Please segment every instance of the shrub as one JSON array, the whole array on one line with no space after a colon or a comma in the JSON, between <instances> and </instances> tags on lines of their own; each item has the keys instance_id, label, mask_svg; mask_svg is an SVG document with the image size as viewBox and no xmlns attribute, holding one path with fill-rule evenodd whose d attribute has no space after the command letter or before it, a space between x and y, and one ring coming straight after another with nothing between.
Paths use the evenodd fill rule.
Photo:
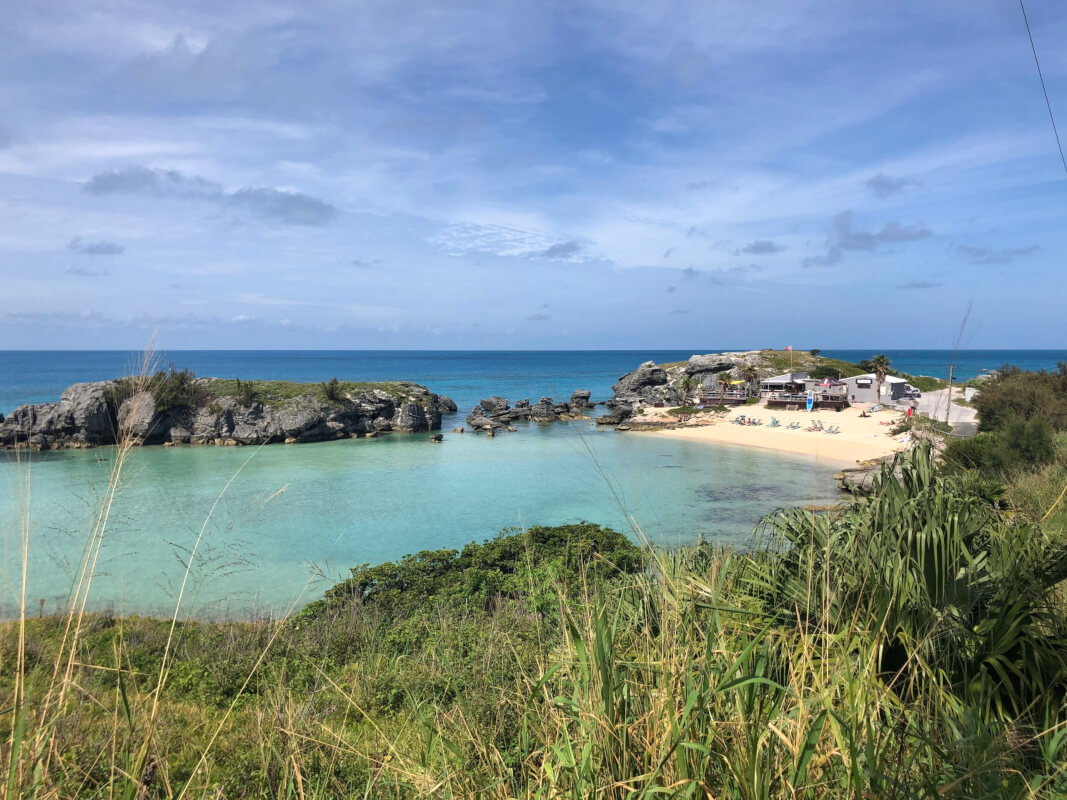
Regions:
<instances>
[{"instance_id":1,"label":"shrub","mask_svg":"<svg viewBox=\"0 0 1067 800\"><path fill-rule=\"evenodd\" d=\"M1001 457L1005 467L1016 467L1031 468L1051 462L1055 454L1051 428L1042 418L1034 418L1029 420L1013 420L999 433Z\"/></svg>"},{"instance_id":2,"label":"shrub","mask_svg":"<svg viewBox=\"0 0 1067 800\"><path fill-rule=\"evenodd\" d=\"M342 390L341 385L337 378L333 377L329 382L323 382L320 384L323 396L329 402L341 402L345 399Z\"/></svg>"},{"instance_id":3,"label":"shrub","mask_svg":"<svg viewBox=\"0 0 1067 800\"><path fill-rule=\"evenodd\" d=\"M817 357L819 356L822 351L818 348L814 348L809 351L810 355Z\"/></svg>"},{"instance_id":4,"label":"shrub","mask_svg":"<svg viewBox=\"0 0 1067 800\"><path fill-rule=\"evenodd\" d=\"M688 416L697 413L697 409L693 406L689 405L684 405L666 410L668 414L674 416Z\"/></svg>"},{"instance_id":5,"label":"shrub","mask_svg":"<svg viewBox=\"0 0 1067 800\"><path fill-rule=\"evenodd\" d=\"M519 534L511 528L501 532L496 538L466 545L462 551L447 549L424 551L376 566L361 565L352 569L350 578L328 590L323 600L309 605L301 614L306 617L319 617L328 609L338 609L355 603L365 608L373 607L389 616L405 617L420 609L427 609L442 601L465 603L472 601L484 606L499 598L532 598L556 583L576 586L583 580L595 585L613 576L639 571L644 565L643 552L623 535L611 529L588 523L551 527L534 526Z\"/></svg>"},{"instance_id":6,"label":"shrub","mask_svg":"<svg viewBox=\"0 0 1067 800\"><path fill-rule=\"evenodd\" d=\"M1004 477L1011 471L1030 471L1051 462L1055 458L1056 449L1051 429L1041 418L1027 420L1012 420L1001 430L993 432L982 432L971 438L950 441L944 453L944 460L949 471L975 470L987 476Z\"/></svg>"},{"instance_id":7,"label":"shrub","mask_svg":"<svg viewBox=\"0 0 1067 800\"><path fill-rule=\"evenodd\" d=\"M235 397L239 405L245 407L249 407L258 400L257 393L256 381L248 381L242 382L239 377L235 379L236 385Z\"/></svg>"},{"instance_id":8,"label":"shrub","mask_svg":"<svg viewBox=\"0 0 1067 800\"><path fill-rule=\"evenodd\" d=\"M149 380L149 387L155 403L156 414L160 414L172 409L187 408L197 408L203 406L209 398L209 393L206 387L197 382L195 374L190 369L176 370L171 366L165 371L159 371Z\"/></svg>"},{"instance_id":9,"label":"shrub","mask_svg":"<svg viewBox=\"0 0 1067 800\"><path fill-rule=\"evenodd\" d=\"M1002 429L1015 420L1043 419L1055 431L1067 430L1067 373L1063 369L1054 374L1046 371L1025 372L1007 364L999 370L994 378L983 382L981 392L972 400L979 415L980 430L993 431Z\"/></svg>"},{"instance_id":10,"label":"shrub","mask_svg":"<svg viewBox=\"0 0 1067 800\"><path fill-rule=\"evenodd\" d=\"M946 465L950 471L958 471L973 470L988 474L996 470L999 459L1000 441L998 436L992 432L980 433L973 437L960 439L953 439L948 442L943 457Z\"/></svg>"}]
</instances>

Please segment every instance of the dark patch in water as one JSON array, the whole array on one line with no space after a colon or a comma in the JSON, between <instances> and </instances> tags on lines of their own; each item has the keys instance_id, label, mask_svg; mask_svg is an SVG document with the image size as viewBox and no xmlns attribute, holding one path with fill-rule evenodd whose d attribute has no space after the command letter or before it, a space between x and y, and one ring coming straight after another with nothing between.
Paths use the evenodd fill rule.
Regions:
<instances>
[{"instance_id":1,"label":"dark patch in water","mask_svg":"<svg viewBox=\"0 0 1067 800\"><path fill-rule=\"evenodd\" d=\"M780 502L783 492L782 487L769 485L751 485L744 485L708 486L697 489L696 493L703 499L710 502L755 501Z\"/></svg>"}]
</instances>

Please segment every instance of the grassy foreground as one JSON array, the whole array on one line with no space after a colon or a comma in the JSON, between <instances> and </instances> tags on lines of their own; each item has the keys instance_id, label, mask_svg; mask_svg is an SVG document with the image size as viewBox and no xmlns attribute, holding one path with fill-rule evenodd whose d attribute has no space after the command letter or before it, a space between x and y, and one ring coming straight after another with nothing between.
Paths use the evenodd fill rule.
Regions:
<instances>
[{"instance_id":1,"label":"grassy foreground","mask_svg":"<svg viewBox=\"0 0 1067 800\"><path fill-rule=\"evenodd\" d=\"M768 518L758 547L744 555L705 545L670 553L642 551L617 533L590 524L512 532L462 551L421 552L394 564L355 568L351 578L286 622L216 624L91 616L30 619L0 627L0 755L7 797L711 797L744 798L799 797L1062 797L1067 790L1067 627L1062 580L1067 574L1064 542L975 489L972 476L939 474L926 451L916 451L895 475L887 468L871 494L830 515L789 510Z\"/></svg>"}]
</instances>

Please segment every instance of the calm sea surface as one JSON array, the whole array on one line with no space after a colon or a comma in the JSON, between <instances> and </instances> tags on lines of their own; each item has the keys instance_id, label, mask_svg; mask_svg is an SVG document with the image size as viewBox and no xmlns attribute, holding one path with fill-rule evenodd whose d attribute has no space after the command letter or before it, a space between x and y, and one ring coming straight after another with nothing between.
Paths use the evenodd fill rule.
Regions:
<instances>
[{"instance_id":1,"label":"calm sea surface","mask_svg":"<svg viewBox=\"0 0 1067 800\"><path fill-rule=\"evenodd\" d=\"M132 453L103 543L90 605L119 612L162 613L171 608L197 537L203 529L183 603L186 613L204 616L279 613L313 598L355 564L387 561L421 549L456 548L510 526L593 521L666 545L688 544L700 538L743 544L762 515L782 506L833 498L832 468L807 458L599 431L587 423L519 426L519 432L494 438L449 433L481 397L496 393L512 399L568 396L576 387L592 390L594 400L608 399L612 382L647 359L663 362L687 358L691 351L531 352L280 352L186 351L165 353L161 361L211 376L310 381L412 379L456 400L461 412L444 423L445 444L430 445L427 435L393 435L377 439L260 448L145 448ZM21 581L20 518L30 519L28 605L52 611L64 603L101 502L113 452L105 449L33 454L27 464L15 465L9 452L0 456L0 616L15 610ZM0 352L0 413L19 404L55 400L68 384L131 373L137 354L114 352L7 352ZM1009 361L1030 368L1052 368L1067 352L973 351L957 354L955 375L965 378ZM947 372L948 352L906 351L887 355L904 371L937 375ZM826 354L855 360L872 354L829 350Z\"/></svg>"}]
</instances>

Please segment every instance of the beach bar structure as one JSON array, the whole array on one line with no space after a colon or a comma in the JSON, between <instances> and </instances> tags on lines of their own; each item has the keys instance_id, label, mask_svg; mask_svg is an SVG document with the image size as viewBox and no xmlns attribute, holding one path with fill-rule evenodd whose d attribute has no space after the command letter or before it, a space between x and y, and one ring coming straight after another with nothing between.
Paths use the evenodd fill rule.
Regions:
<instances>
[{"instance_id":1,"label":"beach bar structure","mask_svg":"<svg viewBox=\"0 0 1067 800\"><path fill-rule=\"evenodd\" d=\"M708 383L701 387L700 404L704 406L725 405L741 405L746 403L751 396L747 382L743 380L731 380L725 390L721 387L717 389Z\"/></svg>"},{"instance_id":2,"label":"beach bar structure","mask_svg":"<svg viewBox=\"0 0 1067 800\"><path fill-rule=\"evenodd\" d=\"M847 383L849 397L855 402L874 403L892 403L905 398L907 383L905 379L894 376L887 376L882 384L880 397L877 377L873 372L861 375L845 378L843 382Z\"/></svg>"},{"instance_id":3,"label":"beach bar structure","mask_svg":"<svg viewBox=\"0 0 1067 800\"><path fill-rule=\"evenodd\" d=\"M840 410L849 406L849 388L845 381L828 378L820 379L806 378L805 383L805 395L810 391L813 397L815 408Z\"/></svg>"},{"instance_id":4,"label":"beach bar structure","mask_svg":"<svg viewBox=\"0 0 1067 800\"><path fill-rule=\"evenodd\" d=\"M810 378L807 373L789 373L760 380L760 396L768 408L780 407L800 409L806 407L808 393L812 392L813 408L830 408L839 410L849 405L849 387L845 382L833 379Z\"/></svg>"},{"instance_id":5,"label":"beach bar structure","mask_svg":"<svg viewBox=\"0 0 1067 800\"><path fill-rule=\"evenodd\" d=\"M760 382L760 397L768 407L796 406L803 407L806 403L806 383L808 375L805 371L796 373L788 373L763 379Z\"/></svg>"}]
</instances>

